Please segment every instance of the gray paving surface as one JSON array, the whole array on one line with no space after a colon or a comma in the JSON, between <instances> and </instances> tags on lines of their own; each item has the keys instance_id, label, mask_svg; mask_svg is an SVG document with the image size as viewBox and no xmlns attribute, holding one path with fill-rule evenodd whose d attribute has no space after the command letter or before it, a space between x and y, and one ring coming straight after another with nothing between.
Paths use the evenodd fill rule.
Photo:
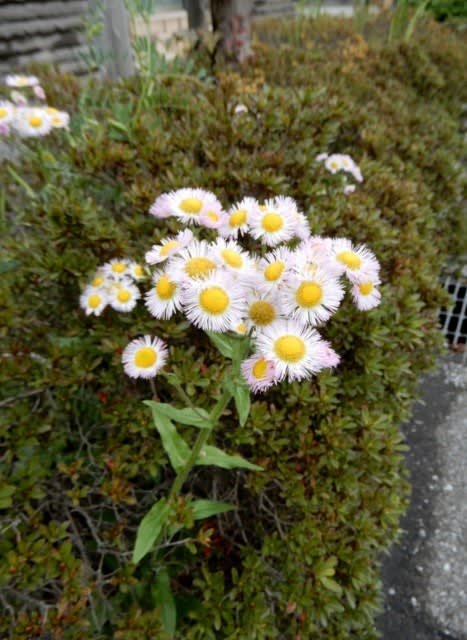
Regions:
<instances>
[{"instance_id":1,"label":"gray paving surface","mask_svg":"<svg viewBox=\"0 0 467 640\"><path fill-rule=\"evenodd\" d=\"M467 359L465 355L451 352L441 363L435 374L425 378L422 384L423 401L416 405L412 419L403 429L410 449L407 459L411 477L412 491L411 505L401 525L404 532L400 544L396 545L384 562L385 610L378 623L384 640L467 640Z\"/></svg>"}]
</instances>

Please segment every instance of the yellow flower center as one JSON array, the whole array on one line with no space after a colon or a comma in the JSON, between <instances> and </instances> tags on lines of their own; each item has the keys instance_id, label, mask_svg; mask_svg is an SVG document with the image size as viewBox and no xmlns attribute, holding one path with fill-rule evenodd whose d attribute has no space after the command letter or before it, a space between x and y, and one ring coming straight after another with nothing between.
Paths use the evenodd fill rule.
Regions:
<instances>
[{"instance_id":1,"label":"yellow flower center","mask_svg":"<svg viewBox=\"0 0 467 640\"><path fill-rule=\"evenodd\" d=\"M47 107L46 110L47 114L49 115L53 115L58 113L58 110L55 108L51 107Z\"/></svg>"},{"instance_id":2,"label":"yellow flower center","mask_svg":"<svg viewBox=\"0 0 467 640\"><path fill-rule=\"evenodd\" d=\"M247 330L247 326L243 323L239 323L235 328L235 332L239 334L246 334Z\"/></svg>"},{"instance_id":3,"label":"yellow flower center","mask_svg":"<svg viewBox=\"0 0 467 640\"><path fill-rule=\"evenodd\" d=\"M216 315L224 313L228 307L230 302L229 296L227 294L222 288L215 286L202 290L199 297L199 304L204 311L210 314Z\"/></svg>"},{"instance_id":4,"label":"yellow flower center","mask_svg":"<svg viewBox=\"0 0 467 640\"><path fill-rule=\"evenodd\" d=\"M338 169L339 165L337 161L331 161L330 166L334 169Z\"/></svg>"},{"instance_id":5,"label":"yellow flower center","mask_svg":"<svg viewBox=\"0 0 467 640\"><path fill-rule=\"evenodd\" d=\"M157 353L153 348L148 346L149 347L143 347L136 352L134 358L134 362L137 367L142 368L148 368L152 366L156 363L157 359Z\"/></svg>"},{"instance_id":6,"label":"yellow flower center","mask_svg":"<svg viewBox=\"0 0 467 640\"><path fill-rule=\"evenodd\" d=\"M211 260L207 258L201 257L196 257L189 259L185 265L185 273L192 278L200 277L204 277L208 275L212 271L216 268L216 264Z\"/></svg>"},{"instance_id":7,"label":"yellow flower center","mask_svg":"<svg viewBox=\"0 0 467 640\"><path fill-rule=\"evenodd\" d=\"M258 379L264 378L265 375L267 370L267 361L263 358L262 358L255 363L252 369L252 373L255 378Z\"/></svg>"},{"instance_id":8,"label":"yellow flower center","mask_svg":"<svg viewBox=\"0 0 467 640\"><path fill-rule=\"evenodd\" d=\"M8 110L2 107L0 107L0 118L5 118L8 114Z\"/></svg>"},{"instance_id":9,"label":"yellow flower center","mask_svg":"<svg viewBox=\"0 0 467 640\"><path fill-rule=\"evenodd\" d=\"M261 325L262 326L270 324L276 317L276 312L274 306L270 303L266 301L256 301L250 306L249 311L249 316L252 321L257 325Z\"/></svg>"},{"instance_id":10,"label":"yellow flower center","mask_svg":"<svg viewBox=\"0 0 467 640\"><path fill-rule=\"evenodd\" d=\"M279 279L283 272L285 267L285 262L280 261L269 264L264 271L264 276L266 280L271 281L275 281Z\"/></svg>"},{"instance_id":11,"label":"yellow flower center","mask_svg":"<svg viewBox=\"0 0 467 640\"><path fill-rule=\"evenodd\" d=\"M220 218L220 217L217 213L213 211L210 211L206 214L209 219L214 222L218 222Z\"/></svg>"},{"instance_id":12,"label":"yellow flower center","mask_svg":"<svg viewBox=\"0 0 467 640\"><path fill-rule=\"evenodd\" d=\"M180 203L180 208L184 213L191 214L198 214L201 210L203 202L198 198L184 198Z\"/></svg>"},{"instance_id":13,"label":"yellow flower center","mask_svg":"<svg viewBox=\"0 0 467 640\"><path fill-rule=\"evenodd\" d=\"M101 303L101 298L98 294L93 294L89 296L88 300L88 304L90 308L94 309L98 307Z\"/></svg>"},{"instance_id":14,"label":"yellow flower center","mask_svg":"<svg viewBox=\"0 0 467 640\"><path fill-rule=\"evenodd\" d=\"M27 78L24 76L17 76L16 79L16 85L19 86L25 86L27 83Z\"/></svg>"},{"instance_id":15,"label":"yellow flower center","mask_svg":"<svg viewBox=\"0 0 467 640\"><path fill-rule=\"evenodd\" d=\"M243 260L241 256L235 251L230 249L224 249L221 254L225 262L230 266L236 268L241 268L243 264Z\"/></svg>"},{"instance_id":16,"label":"yellow flower center","mask_svg":"<svg viewBox=\"0 0 467 640\"><path fill-rule=\"evenodd\" d=\"M131 298L131 292L127 290L124 289L119 291L117 295L117 300L118 298L119 302L124 303L128 302Z\"/></svg>"},{"instance_id":17,"label":"yellow flower center","mask_svg":"<svg viewBox=\"0 0 467 640\"><path fill-rule=\"evenodd\" d=\"M158 281L156 285L156 292L160 299L164 300L168 300L172 298L175 292L176 288L176 284L172 282L166 274L163 274Z\"/></svg>"},{"instance_id":18,"label":"yellow flower center","mask_svg":"<svg viewBox=\"0 0 467 640\"><path fill-rule=\"evenodd\" d=\"M306 352L305 342L297 336L293 335L286 335L277 339L274 344L274 351L278 357L280 359L286 362L295 363L303 359Z\"/></svg>"},{"instance_id":19,"label":"yellow flower center","mask_svg":"<svg viewBox=\"0 0 467 640\"><path fill-rule=\"evenodd\" d=\"M176 240L171 240L162 246L160 250L160 255L163 257L167 257L171 251L177 248L180 244L180 242Z\"/></svg>"},{"instance_id":20,"label":"yellow flower center","mask_svg":"<svg viewBox=\"0 0 467 640\"><path fill-rule=\"evenodd\" d=\"M236 227L241 226L241 225L246 223L247 217L247 212L244 210L238 210L231 214L231 215L229 219L229 225L232 227Z\"/></svg>"},{"instance_id":21,"label":"yellow flower center","mask_svg":"<svg viewBox=\"0 0 467 640\"><path fill-rule=\"evenodd\" d=\"M112 264L112 271L116 273L122 273L126 270L127 266L125 263L121 262L117 262L117 263Z\"/></svg>"},{"instance_id":22,"label":"yellow flower center","mask_svg":"<svg viewBox=\"0 0 467 640\"><path fill-rule=\"evenodd\" d=\"M370 281L366 282L359 285L359 290L362 295L369 295L372 291L374 287L373 288L373 283Z\"/></svg>"},{"instance_id":23,"label":"yellow flower center","mask_svg":"<svg viewBox=\"0 0 467 640\"><path fill-rule=\"evenodd\" d=\"M42 124L43 123L43 119L39 116L37 115L33 115L28 118L28 121L32 128L39 128Z\"/></svg>"},{"instance_id":24,"label":"yellow flower center","mask_svg":"<svg viewBox=\"0 0 467 640\"><path fill-rule=\"evenodd\" d=\"M298 305L302 307L312 307L320 303L322 299L322 287L314 282L303 282L299 287L296 292L296 300Z\"/></svg>"},{"instance_id":25,"label":"yellow flower center","mask_svg":"<svg viewBox=\"0 0 467 640\"><path fill-rule=\"evenodd\" d=\"M134 275L137 277L141 277L144 275L144 271L141 265L135 265L133 271Z\"/></svg>"},{"instance_id":26,"label":"yellow flower center","mask_svg":"<svg viewBox=\"0 0 467 640\"><path fill-rule=\"evenodd\" d=\"M262 217L262 225L263 229L267 232L277 232L283 227L284 223L282 216L276 213L268 213Z\"/></svg>"},{"instance_id":27,"label":"yellow flower center","mask_svg":"<svg viewBox=\"0 0 467 640\"><path fill-rule=\"evenodd\" d=\"M58 127L62 125L63 123L63 119L59 116L53 116L51 121L53 126Z\"/></svg>"},{"instance_id":28,"label":"yellow flower center","mask_svg":"<svg viewBox=\"0 0 467 640\"><path fill-rule=\"evenodd\" d=\"M360 257L355 253L351 251L343 251L336 255L337 259L347 267L351 269L358 269L361 265L362 261Z\"/></svg>"},{"instance_id":29,"label":"yellow flower center","mask_svg":"<svg viewBox=\"0 0 467 640\"><path fill-rule=\"evenodd\" d=\"M96 276L91 282L91 285L95 287L101 286L104 282L104 278L100 276Z\"/></svg>"}]
</instances>

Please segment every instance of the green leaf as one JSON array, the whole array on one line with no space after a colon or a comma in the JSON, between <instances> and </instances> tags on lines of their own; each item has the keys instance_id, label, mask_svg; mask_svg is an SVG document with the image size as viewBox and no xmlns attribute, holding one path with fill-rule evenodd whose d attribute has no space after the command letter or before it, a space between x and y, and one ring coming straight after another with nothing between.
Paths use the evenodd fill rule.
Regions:
<instances>
[{"instance_id":1,"label":"green leaf","mask_svg":"<svg viewBox=\"0 0 467 640\"><path fill-rule=\"evenodd\" d=\"M177 621L175 600L171 588L169 575L167 569L163 567L157 574L155 581L155 591L154 596L156 604L161 607L162 619L165 630L171 635L175 634Z\"/></svg>"},{"instance_id":2,"label":"green leaf","mask_svg":"<svg viewBox=\"0 0 467 640\"><path fill-rule=\"evenodd\" d=\"M201 452L195 463L202 466L209 465L215 465L226 469L241 468L262 471L262 467L249 462L240 456L228 454L214 446L206 445Z\"/></svg>"},{"instance_id":3,"label":"green leaf","mask_svg":"<svg viewBox=\"0 0 467 640\"><path fill-rule=\"evenodd\" d=\"M137 564L151 549L154 543L158 537L167 519L169 512L169 506L164 497L156 503L155 503L148 513L144 516L138 528L135 545L133 553L133 563Z\"/></svg>"},{"instance_id":4,"label":"green leaf","mask_svg":"<svg viewBox=\"0 0 467 640\"><path fill-rule=\"evenodd\" d=\"M0 264L0 274L6 273L7 272L16 270L21 264L20 262L14 260L11 260L7 261L1 261Z\"/></svg>"},{"instance_id":5,"label":"green leaf","mask_svg":"<svg viewBox=\"0 0 467 640\"><path fill-rule=\"evenodd\" d=\"M248 418L250 411L251 404L249 388L243 384L236 384L233 390L235 403L239 417L240 426L244 426Z\"/></svg>"},{"instance_id":6,"label":"green leaf","mask_svg":"<svg viewBox=\"0 0 467 640\"><path fill-rule=\"evenodd\" d=\"M223 355L228 358L232 359L233 355L233 339L227 335L207 331L206 333L221 353Z\"/></svg>"},{"instance_id":7,"label":"green leaf","mask_svg":"<svg viewBox=\"0 0 467 640\"><path fill-rule=\"evenodd\" d=\"M146 404L151 407L153 414L162 415L179 423L194 426L203 429L210 427L209 419L209 415L207 411L201 408L188 408L178 409L167 403L160 403L152 401L146 401Z\"/></svg>"},{"instance_id":8,"label":"green leaf","mask_svg":"<svg viewBox=\"0 0 467 640\"><path fill-rule=\"evenodd\" d=\"M162 443L165 450L175 471L178 473L185 465L190 455L190 448L177 431L171 420L162 413L158 412L154 405L159 404L152 401L145 401L145 404L151 407L153 415L154 423L161 437Z\"/></svg>"},{"instance_id":9,"label":"green leaf","mask_svg":"<svg viewBox=\"0 0 467 640\"><path fill-rule=\"evenodd\" d=\"M235 505L218 501L201 499L192 502L190 505L195 520L207 518L222 513L233 510L237 508Z\"/></svg>"},{"instance_id":10,"label":"green leaf","mask_svg":"<svg viewBox=\"0 0 467 640\"><path fill-rule=\"evenodd\" d=\"M337 594L340 595L342 594L342 587L334 580L330 578L324 576L320 578L320 582L329 590L332 591Z\"/></svg>"}]
</instances>

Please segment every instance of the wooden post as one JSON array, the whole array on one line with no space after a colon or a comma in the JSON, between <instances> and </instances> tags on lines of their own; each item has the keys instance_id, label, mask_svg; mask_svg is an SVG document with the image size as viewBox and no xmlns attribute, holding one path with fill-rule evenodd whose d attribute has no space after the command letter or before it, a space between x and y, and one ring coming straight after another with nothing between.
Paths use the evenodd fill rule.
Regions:
<instances>
[{"instance_id":1,"label":"wooden post","mask_svg":"<svg viewBox=\"0 0 467 640\"><path fill-rule=\"evenodd\" d=\"M241 63L245 61L253 55L251 44L251 19L253 8L253 0L211 0L211 11L212 15L213 29L221 35L221 45L224 51L228 56Z\"/></svg>"},{"instance_id":2,"label":"wooden post","mask_svg":"<svg viewBox=\"0 0 467 640\"><path fill-rule=\"evenodd\" d=\"M135 71L130 35L129 17L123 0L89 0L89 6L91 11L100 16L103 26L94 46L102 51L104 62L104 74L111 79L116 79L133 75Z\"/></svg>"}]
</instances>

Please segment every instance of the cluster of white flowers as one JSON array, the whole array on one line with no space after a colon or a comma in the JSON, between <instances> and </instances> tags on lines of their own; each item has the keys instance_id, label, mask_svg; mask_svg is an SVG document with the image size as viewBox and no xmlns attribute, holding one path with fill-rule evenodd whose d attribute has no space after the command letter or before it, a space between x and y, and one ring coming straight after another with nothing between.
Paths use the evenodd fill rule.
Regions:
<instances>
[{"instance_id":1,"label":"cluster of white flowers","mask_svg":"<svg viewBox=\"0 0 467 640\"><path fill-rule=\"evenodd\" d=\"M20 75L8 75L5 79L5 84L12 89L9 100L0 100L0 135L16 134L22 137L36 137L46 135L53 129L67 127L69 123L69 114L45 104L46 97L37 77ZM36 103L30 103L24 91L32 88L32 90Z\"/></svg>"},{"instance_id":2,"label":"cluster of white flowers","mask_svg":"<svg viewBox=\"0 0 467 640\"><path fill-rule=\"evenodd\" d=\"M241 364L242 373L253 391L261 391L282 380L301 380L338 363L339 357L328 342L322 339L316 328L329 320L339 307L345 292L344 281L350 282L351 297L359 309L368 310L379 304L379 263L371 251L344 238L326 238L312 235L306 218L292 198L280 196L261 203L248 196L225 211L215 194L199 189L180 189L157 198L149 210L157 219L174 216L184 225L198 225L197 238L191 229L185 229L153 246L145 255L146 267L121 259L112 261L99 268L81 296L81 305L87 314L99 315L107 305L124 312L132 310L140 296L136 281L152 277L152 286L144 295L145 306L155 318L165 319L182 312L194 326L206 331L252 336L253 353ZM153 377L166 360L167 349L159 339L146 336L130 343L122 354L125 371L132 377ZM214 241L199 238L202 228L214 230Z\"/></svg>"},{"instance_id":3,"label":"cluster of white flowers","mask_svg":"<svg viewBox=\"0 0 467 640\"><path fill-rule=\"evenodd\" d=\"M316 162L323 162L326 169L333 174L335 174L342 171L350 175L359 183L363 182L363 176L360 168L354 160L348 154L333 154L321 153L316 158ZM356 188L356 184L346 184L343 189L345 194L348 195L354 192Z\"/></svg>"}]
</instances>

